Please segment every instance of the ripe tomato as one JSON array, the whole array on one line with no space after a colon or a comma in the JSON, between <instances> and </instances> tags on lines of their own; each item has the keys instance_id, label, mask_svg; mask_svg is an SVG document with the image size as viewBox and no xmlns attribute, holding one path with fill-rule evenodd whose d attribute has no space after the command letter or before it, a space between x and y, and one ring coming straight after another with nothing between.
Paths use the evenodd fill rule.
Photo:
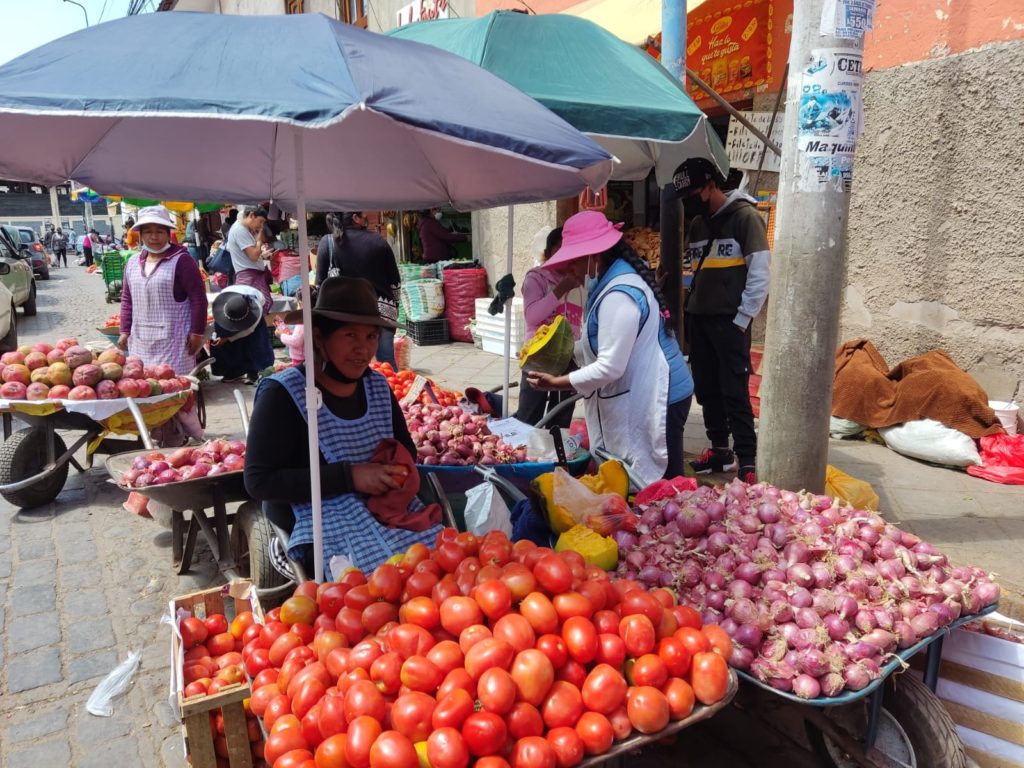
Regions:
<instances>
[{"instance_id":1,"label":"ripe tomato","mask_svg":"<svg viewBox=\"0 0 1024 768\"><path fill-rule=\"evenodd\" d=\"M322 709L322 702L317 702L306 714L302 719L301 724L302 730L310 749L315 749L323 739L319 724L320 713Z\"/></svg>"},{"instance_id":2,"label":"ripe tomato","mask_svg":"<svg viewBox=\"0 0 1024 768\"><path fill-rule=\"evenodd\" d=\"M539 585L550 594L555 595L568 591L572 586L573 575L570 567L564 559L552 553L541 557L533 567L533 572Z\"/></svg>"},{"instance_id":3,"label":"ripe tomato","mask_svg":"<svg viewBox=\"0 0 1024 768\"><path fill-rule=\"evenodd\" d=\"M229 624L223 614L213 614L208 616L203 622L206 628L208 636L229 632Z\"/></svg>"},{"instance_id":4,"label":"ripe tomato","mask_svg":"<svg viewBox=\"0 0 1024 768\"><path fill-rule=\"evenodd\" d=\"M280 671L274 668L269 668L257 674L252 683L252 688L254 691L259 688L276 682Z\"/></svg>"},{"instance_id":5,"label":"ripe tomato","mask_svg":"<svg viewBox=\"0 0 1024 768\"><path fill-rule=\"evenodd\" d=\"M566 662L568 658L568 652L566 648L564 640L559 636L554 634L548 634L540 636L536 643L536 648L541 651L547 656L555 670L560 669Z\"/></svg>"},{"instance_id":6,"label":"ripe tomato","mask_svg":"<svg viewBox=\"0 0 1024 768\"><path fill-rule=\"evenodd\" d=\"M272 734L288 728L302 729L301 722L300 720L292 714L288 713L279 717L270 728L269 732Z\"/></svg>"},{"instance_id":7,"label":"ripe tomato","mask_svg":"<svg viewBox=\"0 0 1024 768\"><path fill-rule=\"evenodd\" d=\"M370 768L419 768L419 759L412 741L406 736L395 730L389 730L381 733L374 742L369 754L369 762Z\"/></svg>"},{"instance_id":8,"label":"ripe tomato","mask_svg":"<svg viewBox=\"0 0 1024 768\"><path fill-rule=\"evenodd\" d=\"M504 758L496 756L487 756L477 759L474 763L474 768L511 768L509 764ZM425 766L421 765L421 768L426 768Z\"/></svg>"},{"instance_id":9,"label":"ripe tomato","mask_svg":"<svg viewBox=\"0 0 1024 768\"><path fill-rule=\"evenodd\" d=\"M603 633L598 635L598 648L595 657L595 662L608 664L616 668L620 668L625 660L626 654L625 644L617 633Z\"/></svg>"},{"instance_id":10,"label":"ripe tomato","mask_svg":"<svg viewBox=\"0 0 1024 768\"><path fill-rule=\"evenodd\" d=\"M477 684L477 698L480 702L484 710L500 715L507 713L515 703L517 695L517 686L510 674L503 669L491 668L482 673Z\"/></svg>"},{"instance_id":11,"label":"ripe tomato","mask_svg":"<svg viewBox=\"0 0 1024 768\"><path fill-rule=\"evenodd\" d=\"M467 653L474 645L482 640L492 637L492 631L486 626L482 624L474 624L463 630L459 635L459 645L460 649L463 654Z\"/></svg>"},{"instance_id":12,"label":"ripe tomato","mask_svg":"<svg viewBox=\"0 0 1024 768\"><path fill-rule=\"evenodd\" d=\"M230 632L226 632L206 638L206 645L212 657L218 657L224 654L235 651L236 640ZM202 630L205 631L205 625Z\"/></svg>"},{"instance_id":13,"label":"ripe tomato","mask_svg":"<svg viewBox=\"0 0 1024 768\"><path fill-rule=\"evenodd\" d=\"M519 611L538 635L543 634L554 633L559 625L558 615L548 597L539 592L531 592L520 602Z\"/></svg>"},{"instance_id":14,"label":"ripe tomato","mask_svg":"<svg viewBox=\"0 0 1024 768\"><path fill-rule=\"evenodd\" d=\"M346 594L344 600L345 606L361 612L361 611L376 601L370 593L366 584L362 584L357 586L353 586Z\"/></svg>"},{"instance_id":15,"label":"ripe tomato","mask_svg":"<svg viewBox=\"0 0 1024 768\"><path fill-rule=\"evenodd\" d=\"M415 571L408 579L405 584L405 589L403 593L403 599L408 600L417 597L430 597L434 586L439 582L439 577L435 574L428 571Z\"/></svg>"},{"instance_id":16,"label":"ripe tomato","mask_svg":"<svg viewBox=\"0 0 1024 768\"><path fill-rule=\"evenodd\" d=\"M536 641L536 636L534 630L530 624L521 614L508 614L498 619L493 628L493 637L508 642L513 648L517 652L533 648Z\"/></svg>"},{"instance_id":17,"label":"ripe tomato","mask_svg":"<svg viewBox=\"0 0 1024 768\"><path fill-rule=\"evenodd\" d=\"M402 581L400 571L395 565L384 563L376 568L368 579L366 587L371 597L388 602L394 602L399 599L402 589Z\"/></svg>"},{"instance_id":18,"label":"ripe tomato","mask_svg":"<svg viewBox=\"0 0 1024 768\"><path fill-rule=\"evenodd\" d=\"M707 638L712 650L716 651L726 659L732 654L733 644L729 635L720 626L713 624L702 627L701 632Z\"/></svg>"},{"instance_id":19,"label":"ripe tomato","mask_svg":"<svg viewBox=\"0 0 1024 768\"><path fill-rule=\"evenodd\" d=\"M382 733L382 727L378 720L365 715L356 718L350 722L346 734L345 759L350 768L369 768L370 762L370 751L373 744Z\"/></svg>"},{"instance_id":20,"label":"ripe tomato","mask_svg":"<svg viewBox=\"0 0 1024 768\"><path fill-rule=\"evenodd\" d=\"M338 632L342 634L350 645L355 645L363 638L365 631L362 625L361 612L346 606L339 611L335 618L335 626Z\"/></svg>"},{"instance_id":21,"label":"ripe tomato","mask_svg":"<svg viewBox=\"0 0 1024 768\"><path fill-rule=\"evenodd\" d=\"M413 597L402 605L399 610L399 622L416 625L429 630L439 625L440 615L438 607L428 596L420 596Z\"/></svg>"},{"instance_id":22,"label":"ripe tomato","mask_svg":"<svg viewBox=\"0 0 1024 768\"><path fill-rule=\"evenodd\" d=\"M346 648L338 648L329 652L324 663L332 677L336 679L347 673L348 667L348 658L350 654L350 649Z\"/></svg>"},{"instance_id":23,"label":"ripe tomato","mask_svg":"<svg viewBox=\"0 0 1024 768\"><path fill-rule=\"evenodd\" d=\"M630 688L627 698L627 713L634 728L644 734L656 733L667 726L670 717L668 702L664 694L656 688L648 686Z\"/></svg>"},{"instance_id":24,"label":"ripe tomato","mask_svg":"<svg viewBox=\"0 0 1024 768\"><path fill-rule=\"evenodd\" d=\"M556 755L556 764L558 768L572 768L582 761L585 751L583 740L573 728L559 727L549 731L546 737Z\"/></svg>"},{"instance_id":25,"label":"ripe tomato","mask_svg":"<svg viewBox=\"0 0 1024 768\"><path fill-rule=\"evenodd\" d=\"M432 694L436 691L443 680L444 675L437 667L424 656L414 655L405 660L401 668L400 677L402 685L412 690Z\"/></svg>"},{"instance_id":26,"label":"ripe tomato","mask_svg":"<svg viewBox=\"0 0 1024 768\"><path fill-rule=\"evenodd\" d=\"M329 628L325 628L316 635L313 644L313 649L318 660L325 663L328 656L334 649L347 647L347 642L343 635L334 629L334 620L331 618Z\"/></svg>"},{"instance_id":27,"label":"ripe tomato","mask_svg":"<svg viewBox=\"0 0 1024 768\"><path fill-rule=\"evenodd\" d=\"M384 644L386 650L396 652L403 660L415 655L425 655L435 644L435 640L428 630L414 623L396 625L386 632Z\"/></svg>"},{"instance_id":28,"label":"ripe tomato","mask_svg":"<svg viewBox=\"0 0 1024 768\"><path fill-rule=\"evenodd\" d=\"M656 637L654 625L647 616L640 614L633 614L622 617L619 627L619 634L623 641L627 652L631 656L638 657L650 652L654 649Z\"/></svg>"},{"instance_id":29,"label":"ripe tomato","mask_svg":"<svg viewBox=\"0 0 1024 768\"><path fill-rule=\"evenodd\" d=\"M658 644L657 653L664 663L669 675L673 677L684 677L689 670L691 661L691 654L684 644L674 637L662 639Z\"/></svg>"},{"instance_id":30,"label":"ripe tomato","mask_svg":"<svg viewBox=\"0 0 1024 768\"><path fill-rule=\"evenodd\" d=\"M612 727L615 739L620 740L628 738L633 731L633 727L628 715L625 703L618 708L608 716Z\"/></svg>"},{"instance_id":31,"label":"ripe tomato","mask_svg":"<svg viewBox=\"0 0 1024 768\"><path fill-rule=\"evenodd\" d=\"M347 737L343 732L328 737L316 747L315 760L317 768L347 768L347 763L345 757L345 746Z\"/></svg>"},{"instance_id":32,"label":"ripe tomato","mask_svg":"<svg viewBox=\"0 0 1024 768\"><path fill-rule=\"evenodd\" d=\"M467 627L483 623L483 615L477 603L470 598L461 596L452 596L444 600L440 605L440 621L443 628L457 636Z\"/></svg>"},{"instance_id":33,"label":"ripe tomato","mask_svg":"<svg viewBox=\"0 0 1024 768\"><path fill-rule=\"evenodd\" d=\"M525 702L517 702L506 717L509 734L513 739L519 739L529 736L543 736L545 728L544 722L539 710L534 706Z\"/></svg>"},{"instance_id":34,"label":"ripe tomato","mask_svg":"<svg viewBox=\"0 0 1024 768\"><path fill-rule=\"evenodd\" d=\"M473 596L484 615L493 620L499 619L511 610L512 600L512 595L509 587L496 577L478 584L473 592Z\"/></svg>"},{"instance_id":35,"label":"ripe tomato","mask_svg":"<svg viewBox=\"0 0 1024 768\"><path fill-rule=\"evenodd\" d=\"M272 765L284 754L295 749L308 749L308 745L300 726L289 728L270 734L264 746L264 756L268 763Z\"/></svg>"},{"instance_id":36,"label":"ripe tomato","mask_svg":"<svg viewBox=\"0 0 1024 768\"><path fill-rule=\"evenodd\" d=\"M557 760L554 750L547 740L540 736L529 736L520 739L514 744L510 764L512 768L556 768Z\"/></svg>"},{"instance_id":37,"label":"ripe tomato","mask_svg":"<svg viewBox=\"0 0 1024 768\"><path fill-rule=\"evenodd\" d=\"M268 654L268 658L271 664L276 667L282 666L288 653L294 649L303 645L302 640L299 636L290 632L286 632L276 639L270 647Z\"/></svg>"},{"instance_id":38,"label":"ripe tomato","mask_svg":"<svg viewBox=\"0 0 1024 768\"><path fill-rule=\"evenodd\" d=\"M317 602L311 597L299 595L287 599L281 606L281 622L289 626L299 623L311 625L315 619L318 612Z\"/></svg>"},{"instance_id":39,"label":"ripe tomato","mask_svg":"<svg viewBox=\"0 0 1024 768\"><path fill-rule=\"evenodd\" d=\"M463 549L453 542L445 542L437 547L434 553L434 557L443 570L447 573L453 573L459 565L465 556Z\"/></svg>"},{"instance_id":40,"label":"ripe tomato","mask_svg":"<svg viewBox=\"0 0 1024 768\"><path fill-rule=\"evenodd\" d=\"M229 628L230 633L237 639L241 639L246 629L256 623L255 618L251 611L245 611L237 615L232 621ZM265 618L268 623L272 620L269 613Z\"/></svg>"},{"instance_id":41,"label":"ripe tomato","mask_svg":"<svg viewBox=\"0 0 1024 768\"><path fill-rule=\"evenodd\" d=\"M570 683L576 687L581 688L585 681L587 673L586 667L575 660L570 658L556 673L556 679Z\"/></svg>"},{"instance_id":42,"label":"ripe tomato","mask_svg":"<svg viewBox=\"0 0 1024 768\"><path fill-rule=\"evenodd\" d=\"M313 757L313 753L307 749L298 749L290 751L279 757L273 764L273 768L302 768L309 763L315 764Z\"/></svg>"},{"instance_id":43,"label":"ripe tomato","mask_svg":"<svg viewBox=\"0 0 1024 768\"><path fill-rule=\"evenodd\" d=\"M282 716L290 714L290 702L286 695L280 694L271 699L266 706L263 718L265 727L269 729L272 728L276 720Z\"/></svg>"},{"instance_id":44,"label":"ripe tomato","mask_svg":"<svg viewBox=\"0 0 1024 768\"><path fill-rule=\"evenodd\" d=\"M614 739L614 732L610 722L605 715L592 711L583 713L576 725L575 730L581 740L588 755L598 755L607 752L610 748Z\"/></svg>"},{"instance_id":45,"label":"ripe tomato","mask_svg":"<svg viewBox=\"0 0 1024 768\"><path fill-rule=\"evenodd\" d=\"M671 610L665 610L662 615L661 621L656 628L656 631L658 640L671 637L678 628L678 623L674 615Z\"/></svg>"},{"instance_id":46,"label":"ripe tomato","mask_svg":"<svg viewBox=\"0 0 1024 768\"><path fill-rule=\"evenodd\" d=\"M505 641L492 638L487 638L473 646L465 656L464 665L466 671L473 680L478 680L481 674L489 668L496 667L503 669L508 669L514 658L514 649Z\"/></svg>"},{"instance_id":47,"label":"ripe tomato","mask_svg":"<svg viewBox=\"0 0 1024 768\"><path fill-rule=\"evenodd\" d=\"M329 691L321 701L319 723L321 736L326 739L338 734L343 734L347 728L347 721L344 714L344 695L337 693L333 693Z\"/></svg>"},{"instance_id":48,"label":"ripe tomato","mask_svg":"<svg viewBox=\"0 0 1024 768\"><path fill-rule=\"evenodd\" d=\"M692 687L683 679L673 677L667 683L663 689L669 708L671 720L676 721L686 718L692 712L695 702L695 697Z\"/></svg>"},{"instance_id":49,"label":"ripe tomato","mask_svg":"<svg viewBox=\"0 0 1024 768\"><path fill-rule=\"evenodd\" d=\"M710 651L711 647L706 635L700 630L689 627L681 627L674 633L673 637L681 642L691 654L691 658L697 654Z\"/></svg>"},{"instance_id":50,"label":"ripe tomato","mask_svg":"<svg viewBox=\"0 0 1024 768\"><path fill-rule=\"evenodd\" d=\"M537 583L536 579L531 571L521 563L515 562L503 566L501 580L510 590L513 604L517 604L536 589Z\"/></svg>"},{"instance_id":51,"label":"ripe tomato","mask_svg":"<svg viewBox=\"0 0 1024 768\"><path fill-rule=\"evenodd\" d=\"M609 714L624 704L628 688L627 682L618 670L607 664L598 664L588 675L581 691L582 700L587 709L604 714Z\"/></svg>"},{"instance_id":52,"label":"ripe tomato","mask_svg":"<svg viewBox=\"0 0 1024 768\"><path fill-rule=\"evenodd\" d=\"M451 692L457 689L465 690L471 697L475 695L476 685L474 681L460 664L457 668L451 670L446 676L438 690L436 696L437 700L440 701Z\"/></svg>"},{"instance_id":53,"label":"ripe tomato","mask_svg":"<svg viewBox=\"0 0 1024 768\"><path fill-rule=\"evenodd\" d=\"M454 690L442 698L439 698L430 718L430 723L433 729L448 727L459 729L465 720L474 710L474 700L471 694L460 688Z\"/></svg>"},{"instance_id":54,"label":"ripe tomato","mask_svg":"<svg viewBox=\"0 0 1024 768\"><path fill-rule=\"evenodd\" d=\"M465 768L469 765L470 756L468 748L462 734L453 727L443 727L433 731L427 741L427 757L431 768Z\"/></svg>"},{"instance_id":55,"label":"ripe tomato","mask_svg":"<svg viewBox=\"0 0 1024 768\"><path fill-rule=\"evenodd\" d=\"M471 754L478 757L498 754L505 746L508 735L506 723L499 715L492 712L483 711L470 714L463 724L461 730L462 735Z\"/></svg>"},{"instance_id":56,"label":"ripe tomato","mask_svg":"<svg viewBox=\"0 0 1024 768\"><path fill-rule=\"evenodd\" d=\"M344 605L344 597L349 588L348 586L334 582L323 584L318 593L317 601L318 609L321 615L334 619Z\"/></svg>"},{"instance_id":57,"label":"ripe tomato","mask_svg":"<svg viewBox=\"0 0 1024 768\"><path fill-rule=\"evenodd\" d=\"M574 727L584 710L584 706L580 691L576 686L564 681L556 681L551 687L541 707L542 716L546 725L549 729L561 726Z\"/></svg>"},{"instance_id":58,"label":"ripe tomato","mask_svg":"<svg viewBox=\"0 0 1024 768\"><path fill-rule=\"evenodd\" d=\"M318 703L325 693L326 687L323 682L315 677L309 677L301 683L292 699L291 705L293 713L301 720L310 710L314 705Z\"/></svg>"},{"instance_id":59,"label":"ripe tomato","mask_svg":"<svg viewBox=\"0 0 1024 768\"><path fill-rule=\"evenodd\" d=\"M494 540L482 542L478 557L484 567L491 565L500 567L505 565L511 561L513 547L510 541L500 542Z\"/></svg>"},{"instance_id":60,"label":"ripe tomato","mask_svg":"<svg viewBox=\"0 0 1024 768\"><path fill-rule=\"evenodd\" d=\"M594 611L592 603L589 599L578 592L571 591L555 595L552 602L558 616L563 622L569 618L577 616L590 619Z\"/></svg>"},{"instance_id":61,"label":"ripe tomato","mask_svg":"<svg viewBox=\"0 0 1024 768\"><path fill-rule=\"evenodd\" d=\"M398 732L404 735L413 743L424 740L428 737L431 730L431 719L437 704L433 697L419 692L412 692L401 695L393 704L390 711L391 726Z\"/></svg>"},{"instance_id":62,"label":"ripe tomato","mask_svg":"<svg viewBox=\"0 0 1024 768\"><path fill-rule=\"evenodd\" d=\"M358 680L350 685L345 694L344 711L346 720L350 723L362 716L368 716L378 721L383 721L386 712L385 699L374 683L368 680Z\"/></svg>"},{"instance_id":63,"label":"ripe tomato","mask_svg":"<svg viewBox=\"0 0 1024 768\"><path fill-rule=\"evenodd\" d=\"M400 674L403 662L399 654L389 652L378 657L372 664L369 671L371 681L375 683L380 691L386 695L391 695L397 693L402 684Z\"/></svg>"},{"instance_id":64,"label":"ripe tomato","mask_svg":"<svg viewBox=\"0 0 1024 768\"><path fill-rule=\"evenodd\" d=\"M605 608L607 601L607 595L603 583L593 580L586 580L579 584L578 589L579 594L588 600L591 607L595 613Z\"/></svg>"},{"instance_id":65,"label":"ripe tomato","mask_svg":"<svg viewBox=\"0 0 1024 768\"><path fill-rule=\"evenodd\" d=\"M622 598L620 605L621 614L623 617L639 613L647 616L655 627L659 625L665 609L655 596L644 590L637 590L626 593Z\"/></svg>"},{"instance_id":66,"label":"ripe tomato","mask_svg":"<svg viewBox=\"0 0 1024 768\"><path fill-rule=\"evenodd\" d=\"M555 669L547 655L540 650L529 648L518 653L512 664L510 677L514 684L519 701L524 701L535 706L541 705L554 681Z\"/></svg>"},{"instance_id":67,"label":"ripe tomato","mask_svg":"<svg viewBox=\"0 0 1024 768\"><path fill-rule=\"evenodd\" d=\"M380 643L375 639L366 639L355 645L351 650L348 656L348 667L349 671L356 668L360 668L369 670L374 662L384 653Z\"/></svg>"},{"instance_id":68,"label":"ripe tomato","mask_svg":"<svg viewBox=\"0 0 1024 768\"><path fill-rule=\"evenodd\" d=\"M453 669L461 668L464 660L464 655L458 643L448 640L436 643L425 655L446 677Z\"/></svg>"},{"instance_id":69,"label":"ripe tomato","mask_svg":"<svg viewBox=\"0 0 1024 768\"><path fill-rule=\"evenodd\" d=\"M208 678L204 678L193 682L185 686L183 693L184 698L189 698L193 696L205 696L207 693L209 683L204 681ZM255 697L255 692L252 696Z\"/></svg>"},{"instance_id":70,"label":"ripe tomato","mask_svg":"<svg viewBox=\"0 0 1024 768\"><path fill-rule=\"evenodd\" d=\"M268 651L262 648L255 648L245 662L245 667L246 671L250 677L254 678L262 671L270 667L270 663Z\"/></svg>"},{"instance_id":71,"label":"ripe tomato","mask_svg":"<svg viewBox=\"0 0 1024 768\"><path fill-rule=\"evenodd\" d=\"M430 555L430 550L425 544L417 542L411 545L406 551L401 562L401 565L411 570L421 562L425 561Z\"/></svg>"},{"instance_id":72,"label":"ripe tomato","mask_svg":"<svg viewBox=\"0 0 1024 768\"><path fill-rule=\"evenodd\" d=\"M600 610L595 612L592 620L596 628L600 634L612 633L617 634L619 630L620 621L620 617L615 611L609 610Z\"/></svg>"},{"instance_id":73,"label":"ripe tomato","mask_svg":"<svg viewBox=\"0 0 1024 768\"><path fill-rule=\"evenodd\" d=\"M596 631L591 621L578 615L569 618L563 623L562 634L569 656L581 664L586 664L592 661L596 655L598 647L598 641Z\"/></svg>"},{"instance_id":74,"label":"ripe tomato","mask_svg":"<svg viewBox=\"0 0 1024 768\"><path fill-rule=\"evenodd\" d=\"M694 654L692 661L690 675L690 680L696 699L706 706L721 700L727 692L729 681L728 666L720 654L711 651Z\"/></svg>"},{"instance_id":75,"label":"ripe tomato","mask_svg":"<svg viewBox=\"0 0 1024 768\"><path fill-rule=\"evenodd\" d=\"M702 621L700 613L692 607L687 605L680 604L673 607L672 611L675 616L678 623L679 627L689 627L697 629L701 629L702 625Z\"/></svg>"},{"instance_id":76,"label":"ripe tomato","mask_svg":"<svg viewBox=\"0 0 1024 768\"><path fill-rule=\"evenodd\" d=\"M635 686L652 686L660 689L668 681L669 674L665 664L658 655L650 653L637 658L629 671L630 683Z\"/></svg>"},{"instance_id":77,"label":"ripe tomato","mask_svg":"<svg viewBox=\"0 0 1024 768\"><path fill-rule=\"evenodd\" d=\"M363 609L361 615L361 623L366 632L373 634L390 622L395 622L398 618L398 608L393 604L385 602L374 602Z\"/></svg>"}]
</instances>

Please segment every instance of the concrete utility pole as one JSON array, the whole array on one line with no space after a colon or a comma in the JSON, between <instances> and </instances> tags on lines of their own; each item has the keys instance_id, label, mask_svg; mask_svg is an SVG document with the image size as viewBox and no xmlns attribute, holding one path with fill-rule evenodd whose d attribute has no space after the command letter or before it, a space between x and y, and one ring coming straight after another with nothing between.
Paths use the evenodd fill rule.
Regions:
<instances>
[{"instance_id":1,"label":"concrete utility pole","mask_svg":"<svg viewBox=\"0 0 1024 768\"><path fill-rule=\"evenodd\" d=\"M681 235L682 219L682 207L670 183L660 190L660 261L667 276L665 284L665 297L670 305L673 326L678 338L682 339L682 239ZM662 31L661 62L674 78L685 87L686 64L686 0L662 0Z\"/></svg>"},{"instance_id":2,"label":"concrete utility pole","mask_svg":"<svg viewBox=\"0 0 1024 768\"><path fill-rule=\"evenodd\" d=\"M795 3L780 182L777 234L774 246L768 317L757 472L759 479L787 489L822 492L827 460L834 363L844 278L846 234L855 144L861 121L863 28L870 25L870 16L852 19L851 4L809 0ZM838 24L836 8L845 13ZM825 5L832 11L823 19Z\"/></svg>"},{"instance_id":3,"label":"concrete utility pole","mask_svg":"<svg viewBox=\"0 0 1024 768\"><path fill-rule=\"evenodd\" d=\"M52 186L48 188L50 201L52 222L55 228L61 226L61 216L59 206L59 200L56 186Z\"/></svg>"}]
</instances>

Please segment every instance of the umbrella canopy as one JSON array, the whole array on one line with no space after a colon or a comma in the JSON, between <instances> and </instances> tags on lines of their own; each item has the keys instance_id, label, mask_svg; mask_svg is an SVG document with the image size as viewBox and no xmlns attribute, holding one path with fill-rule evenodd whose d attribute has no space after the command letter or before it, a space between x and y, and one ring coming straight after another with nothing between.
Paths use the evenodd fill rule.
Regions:
<instances>
[{"instance_id":1,"label":"umbrella canopy","mask_svg":"<svg viewBox=\"0 0 1024 768\"><path fill-rule=\"evenodd\" d=\"M561 14L530 15L509 11L495 11L481 18L424 21L390 31L393 37L434 45L476 63L531 96L602 145L620 161L611 178L623 180L642 180L654 167L660 186L669 183L674 169L686 158L698 156L710 159L726 174L729 161L720 140L683 88L659 63L639 48L626 43L589 20Z\"/></svg>"},{"instance_id":2,"label":"umbrella canopy","mask_svg":"<svg viewBox=\"0 0 1024 768\"><path fill-rule=\"evenodd\" d=\"M294 135L302 130L305 154L317 159L304 168L304 197L310 209L421 208L446 203L465 209L573 195L586 185L599 188L611 171L610 155L519 91L485 71L443 51L369 33L318 14L246 16L176 12L133 16L81 30L0 66L0 171L0 177L56 184L70 178L102 191L141 199L271 201L293 211L298 197ZM73 63L105 50L104 68L83 68Z\"/></svg>"},{"instance_id":3,"label":"umbrella canopy","mask_svg":"<svg viewBox=\"0 0 1024 768\"><path fill-rule=\"evenodd\" d=\"M369 33L320 15L250 16L174 13L133 16L80 31L21 56L0 68L0 177L56 184L69 178L112 194L145 199L271 201L297 214L300 252L308 252L305 209L424 208L450 203L462 209L553 199L605 184L613 162L609 154L560 118L498 78L460 58L431 47ZM313 365L308 365L306 391L316 577L323 573L318 429ZM307 270L301 270L304 321L310 323L310 293ZM104 50L103 72L74 64ZM305 334L305 358L313 361L312 333Z\"/></svg>"}]
</instances>

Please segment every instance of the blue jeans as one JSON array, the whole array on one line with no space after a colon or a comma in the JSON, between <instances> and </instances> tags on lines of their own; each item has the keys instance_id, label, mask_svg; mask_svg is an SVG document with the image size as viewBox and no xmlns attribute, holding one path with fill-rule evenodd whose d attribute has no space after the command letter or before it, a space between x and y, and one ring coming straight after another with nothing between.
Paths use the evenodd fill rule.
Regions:
<instances>
[{"instance_id":1,"label":"blue jeans","mask_svg":"<svg viewBox=\"0 0 1024 768\"><path fill-rule=\"evenodd\" d=\"M395 330L381 327L376 355L377 360L382 363L387 362L396 370L398 366L395 358L394 349Z\"/></svg>"}]
</instances>

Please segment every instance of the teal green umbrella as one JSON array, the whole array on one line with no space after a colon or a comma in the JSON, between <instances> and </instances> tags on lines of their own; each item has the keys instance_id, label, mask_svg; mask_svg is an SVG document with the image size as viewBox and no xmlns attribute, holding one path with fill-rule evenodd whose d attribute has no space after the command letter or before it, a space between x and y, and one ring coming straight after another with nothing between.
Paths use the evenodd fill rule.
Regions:
<instances>
[{"instance_id":1,"label":"teal green umbrella","mask_svg":"<svg viewBox=\"0 0 1024 768\"><path fill-rule=\"evenodd\" d=\"M585 19L561 14L530 15L509 11L496 11L483 17L451 19L420 22L393 30L389 35L435 46L470 60L528 94L615 155L619 161L611 178L621 180L642 180L654 167L660 185L669 183L675 167L688 157L701 156L713 161L725 175L729 166L725 150L706 118L677 81L646 52L619 39L601 27Z\"/></svg>"}]
</instances>

